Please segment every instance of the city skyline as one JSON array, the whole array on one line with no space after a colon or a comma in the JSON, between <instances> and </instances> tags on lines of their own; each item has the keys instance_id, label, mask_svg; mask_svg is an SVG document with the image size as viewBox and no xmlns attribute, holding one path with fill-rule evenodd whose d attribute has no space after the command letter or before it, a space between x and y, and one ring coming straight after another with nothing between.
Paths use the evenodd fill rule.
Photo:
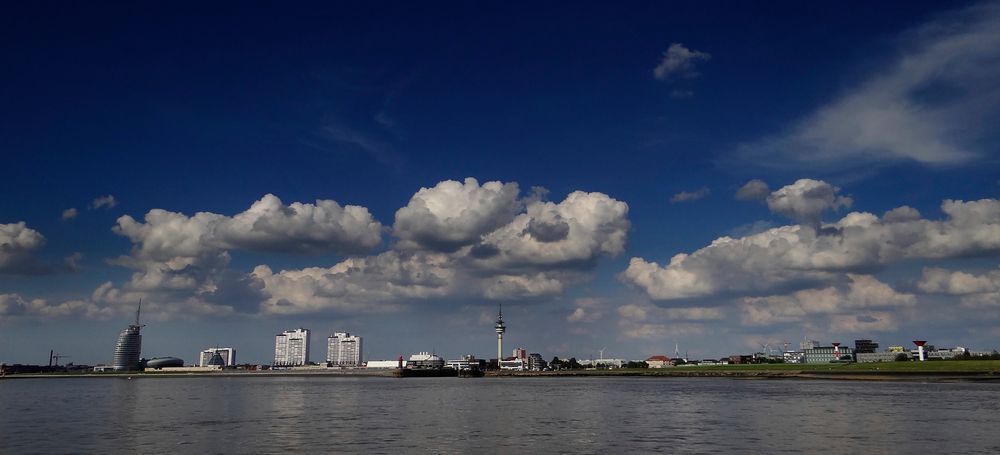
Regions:
<instances>
[{"instance_id":1,"label":"city skyline","mask_svg":"<svg viewBox=\"0 0 1000 455\"><path fill-rule=\"evenodd\" d=\"M0 362L41 364L54 350L81 364L111 363L116 340L142 300L142 357L179 356L187 361L210 346L235 347L242 363L271 364L276 335L291 327L363 335L365 361L434 350L449 359L498 351L499 305L503 306L503 343L551 356L587 358L602 350L630 360L671 354L678 343L695 358L720 357L805 338L846 343L860 338L900 344L915 340L987 351L1000 347L1000 130L1000 3L996 2L850 4L846 5L606 4L493 6L383 4L290 6L281 20L261 8L206 7L192 24L182 6L65 5L60 14L46 14L34 5L14 5L10 16L21 18L0 33L17 47L4 56L0 133L6 178L0 180Z\"/></svg>"}]
</instances>

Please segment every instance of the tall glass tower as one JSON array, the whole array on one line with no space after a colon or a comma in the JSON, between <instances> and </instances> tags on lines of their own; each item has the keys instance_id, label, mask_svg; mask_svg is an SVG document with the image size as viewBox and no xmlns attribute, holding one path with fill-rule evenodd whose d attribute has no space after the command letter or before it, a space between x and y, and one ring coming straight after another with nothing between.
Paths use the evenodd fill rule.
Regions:
<instances>
[{"instance_id":1,"label":"tall glass tower","mask_svg":"<svg viewBox=\"0 0 1000 455\"><path fill-rule=\"evenodd\" d=\"M131 324L119 334L115 347L114 355L111 368L115 371L136 371L140 369L141 342L140 329L145 326L140 324L139 319L141 308L141 299L137 311L135 324Z\"/></svg>"}]
</instances>

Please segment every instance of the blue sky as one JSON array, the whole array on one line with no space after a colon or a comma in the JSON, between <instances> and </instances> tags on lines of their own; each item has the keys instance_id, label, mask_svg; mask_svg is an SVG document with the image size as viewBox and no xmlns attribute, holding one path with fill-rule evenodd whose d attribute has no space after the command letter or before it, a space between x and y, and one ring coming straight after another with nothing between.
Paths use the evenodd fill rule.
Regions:
<instances>
[{"instance_id":1,"label":"blue sky","mask_svg":"<svg viewBox=\"0 0 1000 455\"><path fill-rule=\"evenodd\" d=\"M1000 91L1000 9L995 2L904 2L743 5L640 3L627 4L341 4L177 6L57 4L15 7L3 18L0 132L4 176L0 192L0 361L41 363L52 348L80 363L104 363L140 296L148 313L143 355L175 355L191 361L205 346L233 345L246 362L269 362L274 333L301 325L313 330L313 360L322 359L326 334L344 329L365 336L369 358L389 358L431 348L447 356L492 353L491 316L503 302L509 325L508 342L545 355L588 357L607 346L606 355L636 358L672 352L675 342L694 356L720 356L807 337L829 342L873 337L888 346L923 337L939 345L992 349L1000 344L1000 209L997 152Z\"/></svg>"}]
</instances>

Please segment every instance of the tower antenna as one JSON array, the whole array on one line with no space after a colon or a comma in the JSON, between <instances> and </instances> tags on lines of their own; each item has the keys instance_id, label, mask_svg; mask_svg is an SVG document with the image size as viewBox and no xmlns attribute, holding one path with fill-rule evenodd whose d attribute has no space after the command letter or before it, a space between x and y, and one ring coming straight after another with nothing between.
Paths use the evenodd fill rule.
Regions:
<instances>
[{"instance_id":1,"label":"tower antenna","mask_svg":"<svg viewBox=\"0 0 1000 455\"><path fill-rule=\"evenodd\" d=\"M497 335L497 366L499 371L501 369L501 365L503 358L502 346L503 334L505 333L506 327L503 321L502 316L502 304L499 304L498 318L495 325L495 331Z\"/></svg>"}]
</instances>

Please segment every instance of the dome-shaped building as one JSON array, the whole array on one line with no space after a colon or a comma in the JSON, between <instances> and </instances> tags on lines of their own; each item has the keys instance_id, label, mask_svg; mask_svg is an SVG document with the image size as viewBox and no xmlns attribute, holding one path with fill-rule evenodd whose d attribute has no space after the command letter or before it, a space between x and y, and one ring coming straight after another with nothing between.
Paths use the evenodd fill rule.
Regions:
<instances>
[{"instance_id":1,"label":"dome-shaped building","mask_svg":"<svg viewBox=\"0 0 1000 455\"><path fill-rule=\"evenodd\" d=\"M419 352L421 353L411 355L409 359L406 363L407 368L416 369L440 369L444 367L445 363L444 359L434 354L426 352Z\"/></svg>"},{"instance_id":2,"label":"dome-shaped building","mask_svg":"<svg viewBox=\"0 0 1000 455\"><path fill-rule=\"evenodd\" d=\"M163 368L180 367L184 367L184 362L182 359L174 357L159 357L147 360L144 367L148 368L159 369Z\"/></svg>"}]
</instances>

